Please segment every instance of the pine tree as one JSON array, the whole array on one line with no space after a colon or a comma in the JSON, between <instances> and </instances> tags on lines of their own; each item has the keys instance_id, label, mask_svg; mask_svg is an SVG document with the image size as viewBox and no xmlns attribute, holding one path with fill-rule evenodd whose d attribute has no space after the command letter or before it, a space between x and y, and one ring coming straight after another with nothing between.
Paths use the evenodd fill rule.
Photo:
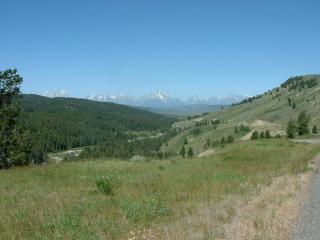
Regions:
<instances>
[{"instance_id":1,"label":"pine tree","mask_svg":"<svg viewBox=\"0 0 320 240\"><path fill-rule=\"evenodd\" d=\"M318 134L318 127L317 126L313 126L312 131L313 134Z\"/></svg>"},{"instance_id":2,"label":"pine tree","mask_svg":"<svg viewBox=\"0 0 320 240\"><path fill-rule=\"evenodd\" d=\"M188 157L193 157L194 155L193 149L190 147L189 146L188 153Z\"/></svg>"},{"instance_id":3,"label":"pine tree","mask_svg":"<svg viewBox=\"0 0 320 240\"><path fill-rule=\"evenodd\" d=\"M184 145L180 151L180 154L184 159L186 152Z\"/></svg>"},{"instance_id":4,"label":"pine tree","mask_svg":"<svg viewBox=\"0 0 320 240\"><path fill-rule=\"evenodd\" d=\"M260 139L264 139L265 137L265 133L262 131L259 136Z\"/></svg>"},{"instance_id":5,"label":"pine tree","mask_svg":"<svg viewBox=\"0 0 320 240\"><path fill-rule=\"evenodd\" d=\"M290 138L295 138L297 131L297 126L296 122L292 119L288 122L286 131L287 133L287 137Z\"/></svg>"},{"instance_id":6,"label":"pine tree","mask_svg":"<svg viewBox=\"0 0 320 240\"><path fill-rule=\"evenodd\" d=\"M310 120L310 116L306 111L302 111L302 113L301 111L298 117L298 134L301 135L306 135L310 133L309 126Z\"/></svg>"},{"instance_id":7,"label":"pine tree","mask_svg":"<svg viewBox=\"0 0 320 240\"><path fill-rule=\"evenodd\" d=\"M237 133L239 132L237 125L234 129L234 132Z\"/></svg>"},{"instance_id":8,"label":"pine tree","mask_svg":"<svg viewBox=\"0 0 320 240\"><path fill-rule=\"evenodd\" d=\"M269 139L270 137L271 139L271 134L269 130L267 129L265 133L265 138Z\"/></svg>"},{"instance_id":9,"label":"pine tree","mask_svg":"<svg viewBox=\"0 0 320 240\"><path fill-rule=\"evenodd\" d=\"M251 140L255 140L259 139L259 134L257 130L256 130L252 133Z\"/></svg>"},{"instance_id":10,"label":"pine tree","mask_svg":"<svg viewBox=\"0 0 320 240\"><path fill-rule=\"evenodd\" d=\"M296 102L293 102L292 105L292 109L296 109Z\"/></svg>"},{"instance_id":11,"label":"pine tree","mask_svg":"<svg viewBox=\"0 0 320 240\"><path fill-rule=\"evenodd\" d=\"M220 142L221 144L225 144L226 142L225 138L223 136Z\"/></svg>"},{"instance_id":12,"label":"pine tree","mask_svg":"<svg viewBox=\"0 0 320 240\"><path fill-rule=\"evenodd\" d=\"M14 100L21 95L20 88L23 81L22 77L19 76L16 69L13 70L9 69L10 70L0 71L0 168L8 168L15 165L19 166L22 165L26 165L29 163L28 159L26 155L28 151L27 141L26 136L21 130L17 128L17 119L20 113L19 108L17 104Z\"/></svg>"},{"instance_id":13,"label":"pine tree","mask_svg":"<svg viewBox=\"0 0 320 240\"><path fill-rule=\"evenodd\" d=\"M188 143L187 137L186 139L185 137L184 144L185 145L189 144Z\"/></svg>"}]
</instances>

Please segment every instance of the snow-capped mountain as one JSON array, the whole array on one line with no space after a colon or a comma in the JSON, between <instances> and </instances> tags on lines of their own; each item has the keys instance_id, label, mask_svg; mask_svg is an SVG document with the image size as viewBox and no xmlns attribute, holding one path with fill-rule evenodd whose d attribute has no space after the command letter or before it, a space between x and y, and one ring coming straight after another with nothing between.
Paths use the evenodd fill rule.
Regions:
<instances>
[{"instance_id":1,"label":"snow-capped mountain","mask_svg":"<svg viewBox=\"0 0 320 240\"><path fill-rule=\"evenodd\" d=\"M57 97L69 97L68 93L64 90L60 89L55 89L52 91L46 91L42 94L39 94L46 97L54 98Z\"/></svg>"},{"instance_id":2,"label":"snow-capped mountain","mask_svg":"<svg viewBox=\"0 0 320 240\"><path fill-rule=\"evenodd\" d=\"M230 96L218 97L212 97L208 99L207 103L210 105L229 105L233 103L240 102L245 99L249 97L248 96L234 95L228 95Z\"/></svg>"},{"instance_id":3,"label":"snow-capped mountain","mask_svg":"<svg viewBox=\"0 0 320 240\"><path fill-rule=\"evenodd\" d=\"M149 95L136 99L136 105L138 106L154 108L172 107L176 106L183 105L183 103L180 99L171 97L168 93L158 90L153 93Z\"/></svg>"},{"instance_id":4,"label":"snow-capped mountain","mask_svg":"<svg viewBox=\"0 0 320 240\"><path fill-rule=\"evenodd\" d=\"M146 96L136 98L122 94L117 95L99 94L93 94L89 96L85 97L85 99L102 102L111 102L119 104L127 105L131 106L153 108L157 109L164 108L171 108L192 105L229 105L233 103L239 102L243 100L249 96L232 95L221 97L214 97L208 98L197 96L192 96L184 100L182 99L173 97L169 94L163 91L158 90ZM60 89L56 89L52 91L47 91L41 95L52 98L57 97L69 97L66 91Z\"/></svg>"},{"instance_id":5,"label":"snow-capped mountain","mask_svg":"<svg viewBox=\"0 0 320 240\"><path fill-rule=\"evenodd\" d=\"M208 98L201 97L197 96L192 96L190 97L184 102L188 105L200 105L198 104L204 105L208 105Z\"/></svg>"}]
</instances>

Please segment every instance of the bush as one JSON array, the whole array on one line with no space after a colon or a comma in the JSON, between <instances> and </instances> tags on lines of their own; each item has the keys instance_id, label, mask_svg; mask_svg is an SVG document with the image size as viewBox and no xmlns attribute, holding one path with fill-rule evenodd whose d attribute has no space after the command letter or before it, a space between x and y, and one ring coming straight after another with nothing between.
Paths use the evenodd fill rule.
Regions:
<instances>
[{"instance_id":1,"label":"bush","mask_svg":"<svg viewBox=\"0 0 320 240\"><path fill-rule=\"evenodd\" d=\"M102 193L108 195L113 195L113 186L110 180L106 178L101 178L97 180L96 180L95 184L98 190Z\"/></svg>"},{"instance_id":2,"label":"bush","mask_svg":"<svg viewBox=\"0 0 320 240\"><path fill-rule=\"evenodd\" d=\"M201 129L198 127L195 128L191 130L191 134L196 135L202 134L201 133Z\"/></svg>"},{"instance_id":3,"label":"bush","mask_svg":"<svg viewBox=\"0 0 320 240\"><path fill-rule=\"evenodd\" d=\"M246 132L250 131L250 128L249 127L244 125L245 124L241 124L239 127L239 130L242 131L246 131Z\"/></svg>"},{"instance_id":4,"label":"bush","mask_svg":"<svg viewBox=\"0 0 320 240\"><path fill-rule=\"evenodd\" d=\"M227 142L230 143L234 143L234 141L235 141L233 136L231 135L229 135L227 139Z\"/></svg>"},{"instance_id":5,"label":"bush","mask_svg":"<svg viewBox=\"0 0 320 240\"><path fill-rule=\"evenodd\" d=\"M161 171L165 170L165 167L161 165L157 168Z\"/></svg>"},{"instance_id":6,"label":"bush","mask_svg":"<svg viewBox=\"0 0 320 240\"><path fill-rule=\"evenodd\" d=\"M168 203L164 200L159 197L155 196L146 199L142 201L132 200L122 200L121 203L121 209L127 219L131 221L136 222L143 220L150 221L154 220L159 217L167 216L169 214L170 210Z\"/></svg>"}]
</instances>

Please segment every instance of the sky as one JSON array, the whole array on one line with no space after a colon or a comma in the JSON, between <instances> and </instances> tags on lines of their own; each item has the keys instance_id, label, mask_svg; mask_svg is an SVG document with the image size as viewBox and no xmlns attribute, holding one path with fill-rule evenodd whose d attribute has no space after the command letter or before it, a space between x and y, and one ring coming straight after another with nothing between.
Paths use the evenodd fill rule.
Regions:
<instances>
[{"instance_id":1,"label":"sky","mask_svg":"<svg viewBox=\"0 0 320 240\"><path fill-rule=\"evenodd\" d=\"M314 0L195 0L107 0L103 1L61 0L50 1L40 0L0 0L1 11L0 18L0 70L15 67L24 78L23 92L38 93L57 88L63 89L73 96L85 96L93 93L124 94L135 96L141 96L156 90L164 90L177 97L185 97L193 95L206 96L223 96L231 94L248 95L255 95L277 86L291 76L306 74L320 73L320 20L319 15L320 1Z\"/></svg>"}]
</instances>

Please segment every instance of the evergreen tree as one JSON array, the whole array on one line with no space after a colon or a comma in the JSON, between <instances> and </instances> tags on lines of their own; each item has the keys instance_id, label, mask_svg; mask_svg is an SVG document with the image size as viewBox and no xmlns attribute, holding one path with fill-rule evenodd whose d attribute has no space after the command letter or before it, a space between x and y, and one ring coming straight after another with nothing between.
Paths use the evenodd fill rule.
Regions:
<instances>
[{"instance_id":1,"label":"evergreen tree","mask_svg":"<svg viewBox=\"0 0 320 240\"><path fill-rule=\"evenodd\" d=\"M163 152L159 151L161 152L158 152L159 161L160 160L162 160L164 155L163 156Z\"/></svg>"},{"instance_id":2,"label":"evergreen tree","mask_svg":"<svg viewBox=\"0 0 320 240\"><path fill-rule=\"evenodd\" d=\"M220 142L221 144L225 144L226 142L225 138L223 136Z\"/></svg>"},{"instance_id":3,"label":"evergreen tree","mask_svg":"<svg viewBox=\"0 0 320 240\"><path fill-rule=\"evenodd\" d=\"M265 133L265 138L269 139L270 137L271 139L271 134L269 130L267 129Z\"/></svg>"},{"instance_id":4,"label":"evergreen tree","mask_svg":"<svg viewBox=\"0 0 320 240\"><path fill-rule=\"evenodd\" d=\"M265 133L262 131L259 136L260 139L264 139L265 137Z\"/></svg>"},{"instance_id":5,"label":"evergreen tree","mask_svg":"<svg viewBox=\"0 0 320 240\"><path fill-rule=\"evenodd\" d=\"M259 139L259 134L257 130L256 130L252 133L251 140L255 140Z\"/></svg>"},{"instance_id":6,"label":"evergreen tree","mask_svg":"<svg viewBox=\"0 0 320 240\"><path fill-rule=\"evenodd\" d=\"M19 76L16 69L13 70L9 69L10 70L0 71L0 168L9 168L12 166L17 165L15 166L27 165L29 162L26 154L28 150L27 143L26 135L22 133L21 129L17 129L17 119L20 113L18 105L13 101L21 95L20 88L23 81L22 77Z\"/></svg>"},{"instance_id":7,"label":"evergreen tree","mask_svg":"<svg viewBox=\"0 0 320 240\"><path fill-rule=\"evenodd\" d=\"M296 109L296 102L293 102L292 105L292 109Z\"/></svg>"},{"instance_id":8,"label":"evergreen tree","mask_svg":"<svg viewBox=\"0 0 320 240\"><path fill-rule=\"evenodd\" d=\"M237 125L234 129L234 132L237 133L239 132Z\"/></svg>"},{"instance_id":9,"label":"evergreen tree","mask_svg":"<svg viewBox=\"0 0 320 240\"><path fill-rule=\"evenodd\" d=\"M301 111L298 117L298 134L301 135L306 135L310 133L309 128L310 119L310 115L309 114L308 115L306 111L302 111L302 113Z\"/></svg>"},{"instance_id":10,"label":"evergreen tree","mask_svg":"<svg viewBox=\"0 0 320 240\"><path fill-rule=\"evenodd\" d=\"M227 142L230 143L234 143L234 137L231 135L229 135L227 139Z\"/></svg>"},{"instance_id":11,"label":"evergreen tree","mask_svg":"<svg viewBox=\"0 0 320 240\"><path fill-rule=\"evenodd\" d=\"M188 143L187 137L186 139L185 137L184 144L185 145L189 144Z\"/></svg>"},{"instance_id":12,"label":"evergreen tree","mask_svg":"<svg viewBox=\"0 0 320 240\"><path fill-rule=\"evenodd\" d=\"M211 143L210 139L207 139L206 145L209 147L210 147Z\"/></svg>"},{"instance_id":13,"label":"evergreen tree","mask_svg":"<svg viewBox=\"0 0 320 240\"><path fill-rule=\"evenodd\" d=\"M297 126L296 122L292 119L288 122L286 131L287 133L287 137L290 138L295 138L297 131Z\"/></svg>"},{"instance_id":14,"label":"evergreen tree","mask_svg":"<svg viewBox=\"0 0 320 240\"><path fill-rule=\"evenodd\" d=\"M190 147L189 146L188 153L188 157L193 157L194 155L193 149Z\"/></svg>"},{"instance_id":15,"label":"evergreen tree","mask_svg":"<svg viewBox=\"0 0 320 240\"><path fill-rule=\"evenodd\" d=\"M313 126L312 131L313 134L318 134L318 127L317 126Z\"/></svg>"},{"instance_id":16,"label":"evergreen tree","mask_svg":"<svg viewBox=\"0 0 320 240\"><path fill-rule=\"evenodd\" d=\"M184 145L180 151L180 154L184 159L186 152Z\"/></svg>"}]
</instances>

